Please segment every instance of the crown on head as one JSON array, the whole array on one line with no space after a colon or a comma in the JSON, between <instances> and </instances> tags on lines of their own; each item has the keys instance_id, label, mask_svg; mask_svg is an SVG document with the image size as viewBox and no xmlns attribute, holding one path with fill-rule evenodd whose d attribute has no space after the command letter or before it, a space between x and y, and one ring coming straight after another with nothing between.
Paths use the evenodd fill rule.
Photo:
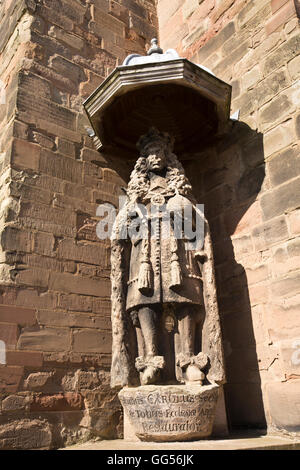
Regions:
<instances>
[{"instance_id":1,"label":"crown on head","mask_svg":"<svg viewBox=\"0 0 300 470\"><path fill-rule=\"evenodd\" d=\"M141 136L136 145L138 149L141 153L143 156L147 151L148 147L153 144L158 143L162 145L167 148L169 147L171 151L173 147L173 138L167 133L158 131L155 127L151 127L147 133Z\"/></svg>"}]
</instances>

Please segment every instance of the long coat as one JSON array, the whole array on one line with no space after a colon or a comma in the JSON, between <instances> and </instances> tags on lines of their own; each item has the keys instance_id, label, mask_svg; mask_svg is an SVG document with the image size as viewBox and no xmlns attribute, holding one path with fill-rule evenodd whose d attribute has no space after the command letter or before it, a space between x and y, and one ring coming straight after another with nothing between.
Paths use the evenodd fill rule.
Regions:
<instances>
[{"instance_id":1,"label":"long coat","mask_svg":"<svg viewBox=\"0 0 300 470\"><path fill-rule=\"evenodd\" d=\"M168 207L174 207L178 198L180 203L191 204L189 200L179 195L163 198L166 203L164 212L150 212L151 202L146 206L147 214L146 222L147 226L147 236L131 240L131 248L129 268L129 278L127 284L126 310L129 310L144 305L171 303L189 303L203 305L203 288L202 276L198 262L195 257L195 250L188 250L188 241L183 238L176 240L171 219L168 232L164 234L170 219L162 217L168 214ZM140 289L141 273L146 255L149 271L149 289ZM174 268L179 276L178 282L174 283Z\"/></svg>"}]
</instances>

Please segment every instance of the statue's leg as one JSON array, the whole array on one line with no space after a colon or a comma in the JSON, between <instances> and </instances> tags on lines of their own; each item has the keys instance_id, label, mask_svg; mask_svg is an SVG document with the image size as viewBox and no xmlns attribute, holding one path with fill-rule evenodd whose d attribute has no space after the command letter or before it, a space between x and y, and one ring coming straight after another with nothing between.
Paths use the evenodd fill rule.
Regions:
<instances>
[{"instance_id":1,"label":"statue's leg","mask_svg":"<svg viewBox=\"0 0 300 470\"><path fill-rule=\"evenodd\" d=\"M178 332L176 352L176 378L180 381L196 382L201 383L204 377L204 375L199 368L197 364L195 364L195 357L199 351L199 343L198 338L195 337L197 331L199 334L199 324L202 325L202 311L200 311L198 307L191 305L183 305L178 308L177 318L178 320Z\"/></svg>"},{"instance_id":2,"label":"statue's leg","mask_svg":"<svg viewBox=\"0 0 300 470\"><path fill-rule=\"evenodd\" d=\"M149 307L141 307L138 312L138 316L144 340L145 349L145 353L146 357L150 356L149 357L158 355L157 326L157 314L154 310Z\"/></svg>"},{"instance_id":3,"label":"statue's leg","mask_svg":"<svg viewBox=\"0 0 300 470\"><path fill-rule=\"evenodd\" d=\"M177 315L178 321L178 331L180 342L180 352L185 355L189 357L195 354L195 318L193 306L185 305L179 306L179 311Z\"/></svg>"},{"instance_id":4,"label":"statue's leg","mask_svg":"<svg viewBox=\"0 0 300 470\"><path fill-rule=\"evenodd\" d=\"M164 358L158 355L158 335L157 316L157 312L149 307L141 307L138 312L138 316L144 341L144 347L145 357L139 357L136 361L136 366L140 373L141 384L144 385L155 383L159 380L160 371L164 366Z\"/></svg>"}]
</instances>

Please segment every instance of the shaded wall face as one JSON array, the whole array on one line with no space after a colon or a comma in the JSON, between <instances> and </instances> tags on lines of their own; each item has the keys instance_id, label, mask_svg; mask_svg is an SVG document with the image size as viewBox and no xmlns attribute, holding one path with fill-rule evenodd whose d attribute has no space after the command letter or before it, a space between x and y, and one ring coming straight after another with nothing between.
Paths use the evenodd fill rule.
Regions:
<instances>
[{"instance_id":1,"label":"shaded wall face","mask_svg":"<svg viewBox=\"0 0 300 470\"><path fill-rule=\"evenodd\" d=\"M145 46L156 33L156 15L154 1L64 0L1 1L0 52L0 78L6 85L6 104L0 105L2 182L1 194L0 337L2 348L0 358L0 448L57 447L91 435L114 438L122 433L120 404L109 385L111 350L109 243L99 240L96 235L96 211L98 204L108 201L117 206L122 180L96 150L86 131L88 121L83 113L82 102L125 57L132 52L145 53Z\"/></svg>"},{"instance_id":2,"label":"shaded wall face","mask_svg":"<svg viewBox=\"0 0 300 470\"><path fill-rule=\"evenodd\" d=\"M233 85L232 113L240 109L240 121L234 123L230 134L199 154L194 162L186 162L187 173L198 192L198 200L205 203L206 214L211 226L215 252L219 302L224 340L227 374L226 397L229 420L232 425L264 426L266 420L270 426L296 431L300 429L299 399L300 383L299 340L300 336L299 313L299 208L300 66L299 54L300 32L296 9L298 2L269 0L249 1L175 1L159 0L158 7L162 48L175 47L182 55L209 68L220 78Z\"/></svg>"}]
</instances>

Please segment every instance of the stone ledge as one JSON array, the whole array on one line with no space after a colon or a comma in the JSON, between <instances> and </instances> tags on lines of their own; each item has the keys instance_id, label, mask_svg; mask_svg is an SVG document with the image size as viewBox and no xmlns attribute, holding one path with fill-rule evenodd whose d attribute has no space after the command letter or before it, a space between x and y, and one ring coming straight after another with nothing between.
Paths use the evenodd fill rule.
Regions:
<instances>
[{"instance_id":1,"label":"stone ledge","mask_svg":"<svg viewBox=\"0 0 300 470\"><path fill-rule=\"evenodd\" d=\"M297 438L284 437L276 435L264 435L262 431L243 431L232 433L227 439L212 439L189 442L157 443L151 442L136 442L119 439L115 440L95 441L90 441L83 444L79 444L59 450L146 450L150 451L161 450L193 450L197 451L204 450L300 450L300 436Z\"/></svg>"}]
</instances>

